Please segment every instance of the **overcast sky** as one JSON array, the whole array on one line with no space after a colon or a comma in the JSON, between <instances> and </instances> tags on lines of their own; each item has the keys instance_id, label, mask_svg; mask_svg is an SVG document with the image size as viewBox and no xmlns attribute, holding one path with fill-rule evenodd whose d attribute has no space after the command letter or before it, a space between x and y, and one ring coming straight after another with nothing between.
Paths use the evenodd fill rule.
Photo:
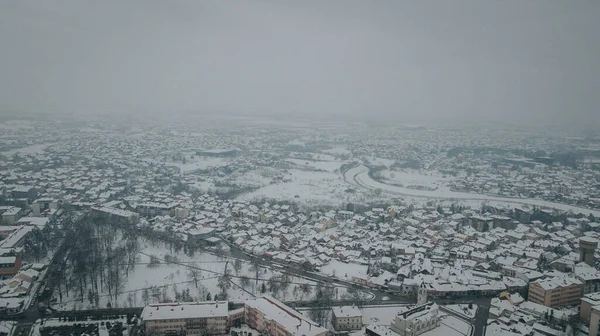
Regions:
<instances>
[{"instance_id":1,"label":"overcast sky","mask_svg":"<svg viewBox=\"0 0 600 336\"><path fill-rule=\"evenodd\" d=\"M334 117L346 115L386 118L411 121L433 119L522 120L527 123L540 122L600 123L600 1L524 0L355 1L351 0L263 1L74 0L70 1L0 0L0 101L2 110L93 112L105 110L120 111L180 111L288 114L297 113Z\"/></svg>"}]
</instances>

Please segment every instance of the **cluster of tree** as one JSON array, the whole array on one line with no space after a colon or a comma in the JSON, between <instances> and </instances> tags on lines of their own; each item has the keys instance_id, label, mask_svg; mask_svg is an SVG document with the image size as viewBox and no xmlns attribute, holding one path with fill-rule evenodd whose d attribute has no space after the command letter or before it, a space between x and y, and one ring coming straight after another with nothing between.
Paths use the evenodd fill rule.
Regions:
<instances>
[{"instance_id":1,"label":"cluster of tree","mask_svg":"<svg viewBox=\"0 0 600 336\"><path fill-rule=\"evenodd\" d=\"M39 262L41 258L45 257L47 255L48 251L55 242L51 239L52 235L50 232L52 229L47 225L44 229L40 230L36 228L29 233L25 239L23 246L23 255L26 260L34 260L35 262Z\"/></svg>"},{"instance_id":2,"label":"cluster of tree","mask_svg":"<svg viewBox=\"0 0 600 336\"><path fill-rule=\"evenodd\" d=\"M284 301L287 295L287 291L291 284L291 277L285 273L281 275L276 275L270 278L267 282L268 289L275 298L277 298L281 295Z\"/></svg>"},{"instance_id":3,"label":"cluster of tree","mask_svg":"<svg viewBox=\"0 0 600 336\"><path fill-rule=\"evenodd\" d=\"M369 298L367 293L363 291L361 291L352 286L350 286L347 290L345 297L346 300L350 301L356 306L360 308L364 306L367 302Z\"/></svg>"},{"instance_id":4,"label":"cluster of tree","mask_svg":"<svg viewBox=\"0 0 600 336\"><path fill-rule=\"evenodd\" d=\"M335 290L333 286L323 284L319 283L315 289L315 295L311 303L311 309L309 314L310 318L321 325L326 325L329 320L330 316L330 312L333 302L335 295Z\"/></svg>"},{"instance_id":5,"label":"cluster of tree","mask_svg":"<svg viewBox=\"0 0 600 336\"><path fill-rule=\"evenodd\" d=\"M230 261L226 261L223 273L218 279L218 281L217 285L221 292L217 295L219 295L219 299L223 300L227 299L228 295L227 291L232 285L232 278L231 269L228 268L229 262Z\"/></svg>"},{"instance_id":6,"label":"cluster of tree","mask_svg":"<svg viewBox=\"0 0 600 336\"><path fill-rule=\"evenodd\" d=\"M116 226L108 224L104 219L90 215L68 229L65 238L65 243L69 251L69 257L63 271L58 274L58 283L59 301L63 300L63 290L68 298L70 290L74 290L77 299L83 302L87 297L91 304L99 305L99 297L105 293L112 301L117 301L129 274L136 266L139 247L137 236L134 231L123 231L121 235L117 235L118 230Z\"/></svg>"}]
</instances>

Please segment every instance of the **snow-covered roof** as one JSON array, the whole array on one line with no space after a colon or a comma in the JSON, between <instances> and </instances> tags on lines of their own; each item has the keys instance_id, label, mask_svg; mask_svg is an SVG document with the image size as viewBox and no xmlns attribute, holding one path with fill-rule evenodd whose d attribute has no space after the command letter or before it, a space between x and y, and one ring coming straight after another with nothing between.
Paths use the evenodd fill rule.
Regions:
<instances>
[{"instance_id":1,"label":"snow-covered roof","mask_svg":"<svg viewBox=\"0 0 600 336\"><path fill-rule=\"evenodd\" d=\"M189 303L181 304L179 303L157 304L146 306L143 311L141 316L144 321L174 319L185 319L211 317L228 317L228 302L200 302L196 303Z\"/></svg>"},{"instance_id":2,"label":"snow-covered roof","mask_svg":"<svg viewBox=\"0 0 600 336\"><path fill-rule=\"evenodd\" d=\"M335 316L339 318L340 317L362 317L362 313L360 309L354 306L344 306L340 307L333 307L332 310Z\"/></svg>"},{"instance_id":3,"label":"snow-covered roof","mask_svg":"<svg viewBox=\"0 0 600 336\"><path fill-rule=\"evenodd\" d=\"M273 320L286 329L289 333L308 336L317 335L327 332L327 329L319 327L317 323L307 318L298 312L275 299L268 296L263 296L263 297L253 300L246 301L246 305L263 313L266 319Z\"/></svg>"}]
</instances>

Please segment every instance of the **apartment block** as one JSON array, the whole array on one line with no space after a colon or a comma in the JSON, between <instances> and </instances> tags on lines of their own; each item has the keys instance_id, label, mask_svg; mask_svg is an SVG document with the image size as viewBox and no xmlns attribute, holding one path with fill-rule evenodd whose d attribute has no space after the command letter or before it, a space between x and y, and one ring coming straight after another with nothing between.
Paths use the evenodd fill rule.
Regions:
<instances>
[{"instance_id":1,"label":"apartment block","mask_svg":"<svg viewBox=\"0 0 600 336\"><path fill-rule=\"evenodd\" d=\"M269 296L264 296L254 300L246 301L244 309L245 313L245 321L247 325L264 335L275 336L291 336L295 335L314 336L327 336L328 330L320 326L315 322L307 318L298 312L277 300Z\"/></svg>"},{"instance_id":2,"label":"apartment block","mask_svg":"<svg viewBox=\"0 0 600 336\"><path fill-rule=\"evenodd\" d=\"M583 296L583 289L584 283L578 279L573 277L555 277L536 281L529 284L528 300L552 308L579 305L581 297Z\"/></svg>"},{"instance_id":3,"label":"apartment block","mask_svg":"<svg viewBox=\"0 0 600 336\"><path fill-rule=\"evenodd\" d=\"M142 318L146 331L146 335L179 335L183 333L185 335L227 335L228 323L229 315L227 302L199 302L197 303L179 303L157 304L146 306L142 313Z\"/></svg>"}]
</instances>

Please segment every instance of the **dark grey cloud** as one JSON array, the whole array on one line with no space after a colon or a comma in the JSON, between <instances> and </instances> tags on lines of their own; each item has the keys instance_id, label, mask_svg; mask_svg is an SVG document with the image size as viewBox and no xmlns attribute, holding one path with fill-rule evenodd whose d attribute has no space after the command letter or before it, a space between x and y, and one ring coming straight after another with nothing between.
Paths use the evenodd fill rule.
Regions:
<instances>
[{"instance_id":1,"label":"dark grey cloud","mask_svg":"<svg viewBox=\"0 0 600 336\"><path fill-rule=\"evenodd\" d=\"M196 111L201 114L219 111L282 114L298 113L333 116L375 116L409 120L434 119L521 120L525 123L563 122L577 124L600 122L600 59L597 33L600 29L600 1L527 0L389 1L320 0L298 1L128 1L114 0L92 1L0 1L0 97L5 109L91 113L104 110L123 111Z\"/></svg>"}]
</instances>

